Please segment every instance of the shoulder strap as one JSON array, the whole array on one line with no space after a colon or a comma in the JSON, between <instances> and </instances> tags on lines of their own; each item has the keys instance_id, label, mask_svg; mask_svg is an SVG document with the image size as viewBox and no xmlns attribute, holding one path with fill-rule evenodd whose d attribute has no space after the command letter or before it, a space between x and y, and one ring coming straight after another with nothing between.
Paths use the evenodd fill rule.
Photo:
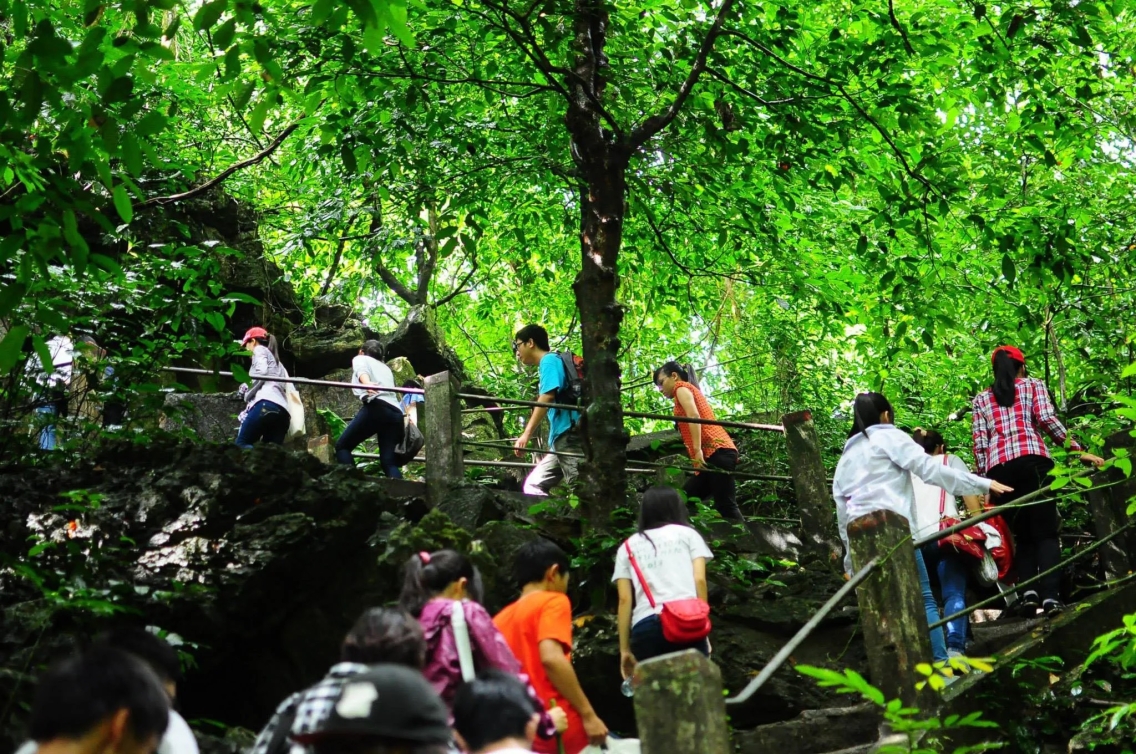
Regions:
<instances>
[{"instance_id":1,"label":"shoulder strap","mask_svg":"<svg viewBox=\"0 0 1136 754\"><path fill-rule=\"evenodd\" d=\"M460 600L454 600L452 604L451 623L454 632L456 648L458 652L460 669L464 681L468 682L476 679L476 671L473 659L470 637L464 611L464 606Z\"/></svg>"},{"instance_id":2,"label":"shoulder strap","mask_svg":"<svg viewBox=\"0 0 1136 754\"><path fill-rule=\"evenodd\" d=\"M946 492L945 488L940 487L939 514L941 519L944 515L945 511L945 506ZM943 459L943 465L948 466L948 455L944 452Z\"/></svg>"},{"instance_id":3,"label":"shoulder strap","mask_svg":"<svg viewBox=\"0 0 1136 754\"><path fill-rule=\"evenodd\" d=\"M625 540L625 548L629 557L630 563L647 598L652 608L656 608L656 604L652 593L639 566L635 557L630 547L630 540Z\"/></svg>"}]
</instances>

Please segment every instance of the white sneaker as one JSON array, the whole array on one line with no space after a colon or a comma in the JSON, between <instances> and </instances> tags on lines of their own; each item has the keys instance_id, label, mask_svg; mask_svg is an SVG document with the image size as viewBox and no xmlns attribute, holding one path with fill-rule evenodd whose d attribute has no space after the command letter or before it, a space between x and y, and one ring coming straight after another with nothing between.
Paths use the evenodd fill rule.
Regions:
<instances>
[{"instance_id":1,"label":"white sneaker","mask_svg":"<svg viewBox=\"0 0 1136 754\"><path fill-rule=\"evenodd\" d=\"M947 651L948 659L956 658L965 656L963 652L959 650L955 649L948 649Z\"/></svg>"}]
</instances>

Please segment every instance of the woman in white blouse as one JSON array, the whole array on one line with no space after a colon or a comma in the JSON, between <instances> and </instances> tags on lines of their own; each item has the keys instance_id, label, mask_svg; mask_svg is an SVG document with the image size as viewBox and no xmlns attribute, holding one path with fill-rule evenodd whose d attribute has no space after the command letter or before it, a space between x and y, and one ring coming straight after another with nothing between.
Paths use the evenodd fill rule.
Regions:
<instances>
[{"instance_id":1,"label":"woman in white blouse","mask_svg":"<svg viewBox=\"0 0 1136 754\"><path fill-rule=\"evenodd\" d=\"M833 494L836 505L840 535L845 546L845 569L851 574L853 567L846 529L850 521L878 510L886 509L902 515L911 525L915 522L914 507L915 498L910 473L928 483L945 489L953 495L971 495L1011 491L1005 485L945 465L930 456L907 434L893 425L894 411L886 397L878 393L860 393L854 402L854 424L834 475ZM916 561L929 624L938 621L938 612L921 553L916 549ZM943 632L938 629L931 631L932 652L936 661L947 660L947 653Z\"/></svg>"}]
</instances>

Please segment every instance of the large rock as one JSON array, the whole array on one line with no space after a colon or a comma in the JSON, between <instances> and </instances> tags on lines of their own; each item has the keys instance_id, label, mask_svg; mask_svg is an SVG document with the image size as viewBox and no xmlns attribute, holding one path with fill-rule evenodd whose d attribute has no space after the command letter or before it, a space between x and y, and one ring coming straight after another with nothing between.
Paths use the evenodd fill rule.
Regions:
<instances>
[{"instance_id":1,"label":"large rock","mask_svg":"<svg viewBox=\"0 0 1136 754\"><path fill-rule=\"evenodd\" d=\"M393 333L380 336L388 360L401 356L408 359L418 374L426 376L449 370L461 383L467 381L464 367L454 351L446 344L441 330L437 325L431 309L422 305L411 309Z\"/></svg>"},{"instance_id":2,"label":"large rock","mask_svg":"<svg viewBox=\"0 0 1136 754\"><path fill-rule=\"evenodd\" d=\"M105 611L112 606L136 612L145 622L179 634L188 644L196 664L180 690L188 718L208 718L257 729L284 695L316 680L336 658L340 637L364 608L389 602L398 592L397 570L375 568L384 542L373 537L384 527L424 515L423 486L368 478L357 472L326 467L309 456L266 445L247 452L231 447L162 443L143 448L117 444L92 461L58 469L42 468L0 478L8 525L0 531L0 551L9 557L25 557L30 542L43 541L47 548L31 562L51 584L62 583L59 601L46 601L35 583L10 570L0 571L0 605L5 617L0 639L0 667L20 669L39 667L59 646L58 636L84 635L98 627L82 611ZM69 508L59 509L61 493L79 489ZM12 691L5 680L14 676L0 671L0 692Z\"/></svg>"}]
</instances>

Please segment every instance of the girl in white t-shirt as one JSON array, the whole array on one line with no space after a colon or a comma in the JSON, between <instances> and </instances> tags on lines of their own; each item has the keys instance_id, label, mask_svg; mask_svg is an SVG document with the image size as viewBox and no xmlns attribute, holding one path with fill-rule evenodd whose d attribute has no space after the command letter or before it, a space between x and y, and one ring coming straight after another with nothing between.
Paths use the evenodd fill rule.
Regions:
<instances>
[{"instance_id":1,"label":"girl in white t-shirt","mask_svg":"<svg viewBox=\"0 0 1136 754\"><path fill-rule=\"evenodd\" d=\"M673 644L664 638L658 612L666 602L685 599L707 599L706 561L712 559L713 555L700 535L689 525L685 503L674 488L657 486L646 490L639 513L638 532L621 544L616 556L613 579L619 592L618 624L622 674L625 679L633 673L637 662L668 653L693 648L709 654L709 642L706 638L691 644ZM627 550L628 544L655 599L656 609L652 607L631 565Z\"/></svg>"}]
</instances>

